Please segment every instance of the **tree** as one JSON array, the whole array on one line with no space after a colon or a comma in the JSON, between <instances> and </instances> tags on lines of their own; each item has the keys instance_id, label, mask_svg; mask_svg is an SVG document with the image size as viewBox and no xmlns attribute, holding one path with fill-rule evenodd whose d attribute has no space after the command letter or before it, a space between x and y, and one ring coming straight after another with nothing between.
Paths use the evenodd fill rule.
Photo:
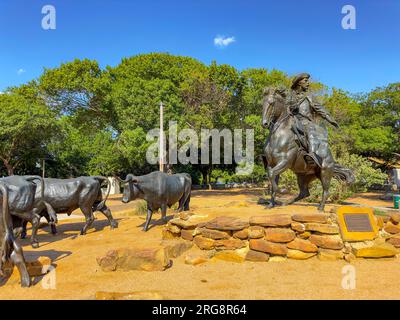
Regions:
<instances>
[{"instance_id":1,"label":"tree","mask_svg":"<svg viewBox=\"0 0 400 320\"><path fill-rule=\"evenodd\" d=\"M97 61L86 59L82 60L76 59L74 61L61 64L60 67L52 69L45 69L43 73L39 78L37 82L37 89L49 107L59 115L72 115L76 121L75 124L82 127L93 127L100 128L112 124L114 118L113 111L108 102L107 97L110 91L111 80L108 71L100 68Z\"/></svg>"},{"instance_id":2,"label":"tree","mask_svg":"<svg viewBox=\"0 0 400 320\"><path fill-rule=\"evenodd\" d=\"M54 114L44 105L29 102L26 98L14 93L8 93L0 95L0 158L7 171L8 175L13 175L15 171L21 163L31 161L33 158L38 164L41 157L46 154L46 144L49 140L56 129L56 125L54 119Z\"/></svg>"}]
</instances>

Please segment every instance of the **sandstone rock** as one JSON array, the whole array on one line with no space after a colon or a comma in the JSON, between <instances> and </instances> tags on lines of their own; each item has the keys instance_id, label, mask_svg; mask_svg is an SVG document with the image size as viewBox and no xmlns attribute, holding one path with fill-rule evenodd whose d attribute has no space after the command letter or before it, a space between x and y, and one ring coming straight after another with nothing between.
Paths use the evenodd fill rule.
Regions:
<instances>
[{"instance_id":1,"label":"sandstone rock","mask_svg":"<svg viewBox=\"0 0 400 320\"><path fill-rule=\"evenodd\" d=\"M176 225L168 223L165 228L172 233L180 235L181 231L181 228Z\"/></svg>"},{"instance_id":2,"label":"sandstone rock","mask_svg":"<svg viewBox=\"0 0 400 320\"><path fill-rule=\"evenodd\" d=\"M251 239L249 243L250 247L250 249L257 251L259 251L276 255L286 255L288 251L287 247L285 245L271 242L261 239Z\"/></svg>"},{"instance_id":3,"label":"sandstone rock","mask_svg":"<svg viewBox=\"0 0 400 320\"><path fill-rule=\"evenodd\" d=\"M311 232L308 231L298 234L298 237L302 239L309 239L310 235L311 237Z\"/></svg>"},{"instance_id":4,"label":"sandstone rock","mask_svg":"<svg viewBox=\"0 0 400 320\"><path fill-rule=\"evenodd\" d=\"M230 238L232 239L224 240L216 240L215 243L215 248L218 250L230 250L239 249L244 247L247 245L242 240L238 239Z\"/></svg>"},{"instance_id":5,"label":"sandstone rock","mask_svg":"<svg viewBox=\"0 0 400 320\"><path fill-rule=\"evenodd\" d=\"M245 258L243 255L233 250L226 250L222 251L216 252L213 258L219 260L227 261L232 262L240 263L244 262Z\"/></svg>"},{"instance_id":6,"label":"sandstone rock","mask_svg":"<svg viewBox=\"0 0 400 320\"><path fill-rule=\"evenodd\" d=\"M340 260L344 258L344 254L343 254L342 250L336 250L326 249L320 248L319 250L318 257L320 260L325 261L329 261Z\"/></svg>"},{"instance_id":7,"label":"sandstone rock","mask_svg":"<svg viewBox=\"0 0 400 320\"><path fill-rule=\"evenodd\" d=\"M171 262L166 251L163 247L154 247L150 248L123 248L109 251L105 256L97 258L97 262L104 272L113 271L118 269L125 270L159 271L163 271L171 265Z\"/></svg>"},{"instance_id":8,"label":"sandstone rock","mask_svg":"<svg viewBox=\"0 0 400 320\"><path fill-rule=\"evenodd\" d=\"M196 265L204 263L208 261L209 261L209 256L203 253L199 254L200 253L192 253L185 256L185 264L194 265Z\"/></svg>"},{"instance_id":9,"label":"sandstone rock","mask_svg":"<svg viewBox=\"0 0 400 320\"><path fill-rule=\"evenodd\" d=\"M187 220L191 218L194 214L192 212L188 211L181 211L183 212L176 213L174 216L174 218L178 218L183 220Z\"/></svg>"},{"instance_id":10,"label":"sandstone rock","mask_svg":"<svg viewBox=\"0 0 400 320\"><path fill-rule=\"evenodd\" d=\"M342 249L344 245L342 240L339 236L325 235L318 235L312 234L309 239L312 243L321 248L339 250L337 249Z\"/></svg>"},{"instance_id":11,"label":"sandstone rock","mask_svg":"<svg viewBox=\"0 0 400 320\"><path fill-rule=\"evenodd\" d=\"M295 238L295 239L287 244L287 246L290 250L291 249L302 251L308 253L314 253L318 251L318 247L314 244L307 240L302 239L298 238Z\"/></svg>"},{"instance_id":12,"label":"sandstone rock","mask_svg":"<svg viewBox=\"0 0 400 320\"><path fill-rule=\"evenodd\" d=\"M136 292L125 293L111 292L96 292L95 299L98 300L164 300L164 297L159 293L155 291L140 291Z\"/></svg>"},{"instance_id":13,"label":"sandstone rock","mask_svg":"<svg viewBox=\"0 0 400 320\"><path fill-rule=\"evenodd\" d=\"M295 231L302 233L306 230L305 225L302 223L297 222L293 222L292 224L291 222L291 229L293 229Z\"/></svg>"},{"instance_id":14,"label":"sandstone rock","mask_svg":"<svg viewBox=\"0 0 400 320\"><path fill-rule=\"evenodd\" d=\"M285 256L271 256L269 260L269 262L283 262L287 261L287 257Z\"/></svg>"},{"instance_id":15,"label":"sandstone rock","mask_svg":"<svg viewBox=\"0 0 400 320\"><path fill-rule=\"evenodd\" d=\"M275 242L279 242L284 243L289 242L295 239L296 235L294 231L290 229L286 228L268 228L266 229L265 230L265 239L269 241Z\"/></svg>"},{"instance_id":16,"label":"sandstone rock","mask_svg":"<svg viewBox=\"0 0 400 320\"><path fill-rule=\"evenodd\" d=\"M163 229L162 232L162 239L169 240L174 239L178 239L180 236L180 234L176 233L172 233L172 232L166 229Z\"/></svg>"},{"instance_id":17,"label":"sandstone rock","mask_svg":"<svg viewBox=\"0 0 400 320\"><path fill-rule=\"evenodd\" d=\"M38 277L44 275L50 271L50 266L52 265L52 261L49 257L41 256L35 260L31 261L26 261L26 265L28 273L31 277ZM19 280L19 273L16 267L11 264L6 263L8 264L4 264L5 274L10 274L15 275L14 274L18 275L18 279L17 283Z\"/></svg>"},{"instance_id":18,"label":"sandstone rock","mask_svg":"<svg viewBox=\"0 0 400 320\"><path fill-rule=\"evenodd\" d=\"M349 242L345 242L344 244L344 248L342 249L343 253L348 254L352 253L352 248L350 243Z\"/></svg>"},{"instance_id":19,"label":"sandstone rock","mask_svg":"<svg viewBox=\"0 0 400 320\"><path fill-rule=\"evenodd\" d=\"M288 252L287 257L292 259L301 260L305 260L310 258L316 255L318 253L314 252L305 252L298 250L293 249L289 249Z\"/></svg>"},{"instance_id":20,"label":"sandstone rock","mask_svg":"<svg viewBox=\"0 0 400 320\"><path fill-rule=\"evenodd\" d=\"M390 220L393 222L391 223L398 224L400 223L400 213L391 213L390 216Z\"/></svg>"},{"instance_id":21,"label":"sandstone rock","mask_svg":"<svg viewBox=\"0 0 400 320\"><path fill-rule=\"evenodd\" d=\"M198 228L197 231L200 234L204 237L216 240L225 239L229 239L230 237L230 233L223 231L216 230L204 228Z\"/></svg>"},{"instance_id":22,"label":"sandstone rock","mask_svg":"<svg viewBox=\"0 0 400 320\"><path fill-rule=\"evenodd\" d=\"M400 235L397 235L392 237L388 239L387 238L387 242L394 246L394 247L399 248L400 248Z\"/></svg>"},{"instance_id":23,"label":"sandstone rock","mask_svg":"<svg viewBox=\"0 0 400 320\"><path fill-rule=\"evenodd\" d=\"M164 241L161 243L164 247L169 258L176 258L183 254L185 251L189 250L193 246L192 242L190 242L179 240L166 240L168 241Z\"/></svg>"},{"instance_id":24,"label":"sandstone rock","mask_svg":"<svg viewBox=\"0 0 400 320\"><path fill-rule=\"evenodd\" d=\"M378 234L378 238L389 238L393 237L393 234L391 234L387 232L383 229L381 230L380 230Z\"/></svg>"},{"instance_id":25,"label":"sandstone rock","mask_svg":"<svg viewBox=\"0 0 400 320\"><path fill-rule=\"evenodd\" d=\"M256 239L264 237L265 231L263 227L259 226L250 226L248 229L249 238L252 239Z\"/></svg>"},{"instance_id":26,"label":"sandstone rock","mask_svg":"<svg viewBox=\"0 0 400 320\"><path fill-rule=\"evenodd\" d=\"M231 231L236 231L241 230L248 227L249 223L238 218L234 217L226 217L222 216L214 219L206 223L205 227L209 229L213 229L226 231L230 230Z\"/></svg>"},{"instance_id":27,"label":"sandstone rock","mask_svg":"<svg viewBox=\"0 0 400 320\"><path fill-rule=\"evenodd\" d=\"M375 216L376 220L376 223L379 229L381 230L383 228L385 223L382 217L380 216Z\"/></svg>"},{"instance_id":28,"label":"sandstone rock","mask_svg":"<svg viewBox=\"0 0 400 320\"><path fill-rule=\"evenodd\" d=\"M181 231L181 235L182 239L190 241L192 241L194 237L193 234L194 231L189 229L185 230L187 229L182 229Z\"/></svg>"},{"instance_id":29,"label":"sandstone rock","mask_svg":"<svg viewBox=\"0 0 400 320\"><path fill-rule=\"evenodd\" d=\"M324 214L316 213L310 213L306 214L302 213L303 214L295 214L291 217L294 221L306 223L306 222L325 223L326 223L328 219L328 215Z\"/></svg>"},{"instance_id":30,"label":"sandstone rock","mask_svg":"<svg viewBox=\"0 0 400 320\"><path fill-rule=\"evenodd\" d=\"M292 220L289 214L268 214L270 215L257 216L253 216L249 218L250 225L257 225L267 227L288 227L292 224Z\"/></svg>"},{"instance_id":31,"label":"sandstone rock","mask_svg":"<svg viewBox=\"0 0 400 320\"><path fill-rule=\"evenodd\" d=\"M400 225L396 225L390 222L389 221L383 229L386 232L391 234L395 234L400 233Z\"/></svg>"},{"instance_id":32,"label":"sandstone rock","mask_svg":"<svg viewBox=\"0 0 400 320\"><path fill-rule=\"evenodd\" d=\"M175 218L169 221L169 223L173 225L175 225L183 229L193 229L197 227L202 221L197 219L189 218L188 220L184 220L179 218Z\"/></svg>"},{"instance_id":33,"label":"sandstone rock","mask_svg":"<svg viewBox=\"0 0 400 320\"><path fill-rule=\"evenodd\" d=\"M321 233L326 234L337 234L339 233L339 229L338 226L330 224L311 223L307 223L306 222L305 227L307 231L312 231Z\"/></svg>"},{"instance_id":34,"label":"sandstone rock","mask_svg":"<svg viewBox=\"0 0 400 320\"><path fill-rule=\"evenodd\" d=\"M349 254L344 254L344 258L346 262L351 263L356 260L356 258L354 254L352 253L347 253Z\"/></svg>"},{"instance_id":35,"label":"sandstone rock","mask_svg":"<svg viewBox=\"0 0 400 320\"><path fill-rule=\"evenodd\" d=\"M249 234L249 230L247 228L245 229L233 232L233 237L239 239L244 240L248 239Z\"/></svg>"},{"instance_id":36,"label":"sandstone rock","mask_svg":"<svg viewBox=\"0 0 400 320\"><path fill-rule=\"evenodd\" d=\"M215 248L215 240L214 240L207 238L204 237L200 235L197 235L194 239L193 241L200 249L205 250L210 250Z\"/></svg>"},{"instance_id":37,"label":"sandstone rock","mask_svg":"<svg viewBox=\"0 0 400 320\"><path fill-rule=\"evenodd\" d=\"M394 246L389 243L386 243L382 244L373 244L372 246L358 247L358 248L353 247L353 251L354 255L358 258L378 258L391 257L395 256L398 252L398 251Z\"/></svg>"},{"instance_id":38,"label":"sandstone rock","mask_svg":"<svg viewBox=\"0 0 400 320\"><path fill-rule=\"evenodd\" d=\"M269 259L269 254L262 252L251 250L249 250L245 258L246 260L254 262L267 262Z\"/></svg>"}]
</instances>

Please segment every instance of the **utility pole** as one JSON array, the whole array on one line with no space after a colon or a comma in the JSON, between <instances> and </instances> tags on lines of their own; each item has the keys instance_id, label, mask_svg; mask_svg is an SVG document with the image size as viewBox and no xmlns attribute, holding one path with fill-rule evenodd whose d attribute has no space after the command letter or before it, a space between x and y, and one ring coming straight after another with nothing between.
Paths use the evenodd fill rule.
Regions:
<instances>
[{"instance_id":1,"label":"utility pole","mask_svg":"<svg viewBox=\"0 0 400 320\"><path fill-rule=\"evenodd\" d=\"M163 115L163 104L161 101L160 106L160 138L159 155L159 159L160 171L163 172L164 172L164 133L163 120L164 122Z\"/></svg>"}]
</instances>

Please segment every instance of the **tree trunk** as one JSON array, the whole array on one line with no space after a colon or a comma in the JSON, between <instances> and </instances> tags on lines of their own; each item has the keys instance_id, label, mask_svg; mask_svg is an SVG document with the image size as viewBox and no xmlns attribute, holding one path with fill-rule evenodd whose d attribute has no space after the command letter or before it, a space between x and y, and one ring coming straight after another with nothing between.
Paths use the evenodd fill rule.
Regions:
<instances>
[{"instance_id":1,"label":"tree trunk","mask_svg":"<svg viewBox=\"0 0 400 320\"><path fill-rule=\"evenodd\" d=\"M6 167L9 177L10 176L14 175L14 167L7 161L9 160L3 159L4 166Z\"/></svg>"}]
</instances>

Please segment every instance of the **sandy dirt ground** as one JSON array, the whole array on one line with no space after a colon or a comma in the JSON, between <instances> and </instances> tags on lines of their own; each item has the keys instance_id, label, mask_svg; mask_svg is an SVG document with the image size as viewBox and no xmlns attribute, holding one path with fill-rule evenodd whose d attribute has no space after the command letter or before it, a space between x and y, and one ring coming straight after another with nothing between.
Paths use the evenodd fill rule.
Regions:
<instances>
[{"instance_id":1,"label":"sandy dirt ground","mask_svg":"<svg viewBox=\"0 0 400 320\"><path fill-rule=\"evenodd\" d=\"M121 247L155 245L160 243L162 227L159 214L154 214L152 227L146 234L141 230L145 217L133 214L134 203L122 204L119 196L113 196L109 203L119 224L119 228L111 231L106 219L98 212L92 229L84 236L80 236L79 232L84 222L83 216L76 216L72 219L62 219L58 226L58 235L54 236L48 233L48 227L44 227L39 234L40 248L32 249L29 244L29 239L22 240L25 255L29 261L42 255L51 258L55 266L55 288L47 289L48 281L40 277L34 278L34 285L28 289L20 288L18 275L15 271L9 280L0 284L0 299L94 299L96 291L122 292L145 291L156 291L167 299L359 299L400 299L400 258L388 260L358 260L353 263L356 271L356 287L352 290L343 289L342 284L343 278L342 269L347 263L343 261L321 261L315 258L305 261L288 260L280 262L257 263L251 262L238 263L221 261L210 262L196 266L187 265L183 262L185 254L173 261L173 266L165 271L159 272L129 271L103 272L97 264L96 257L103 255L109 250ZM263 215L274 212L317 212L316 206L307 203L267 210L257 202L262 190L245 190L215 191L195 191L192 196L191 209L194 213L202 215L208 220L216 216L239 216L245 218L255 215ZM392 202L379 200L379 194L369 193L347 200L351 203L383 207L390 207ZM327 205L326 212L331 209L333 205ZM197 250L193 247L189 252Z\"/></svg>"}]
</instances>

